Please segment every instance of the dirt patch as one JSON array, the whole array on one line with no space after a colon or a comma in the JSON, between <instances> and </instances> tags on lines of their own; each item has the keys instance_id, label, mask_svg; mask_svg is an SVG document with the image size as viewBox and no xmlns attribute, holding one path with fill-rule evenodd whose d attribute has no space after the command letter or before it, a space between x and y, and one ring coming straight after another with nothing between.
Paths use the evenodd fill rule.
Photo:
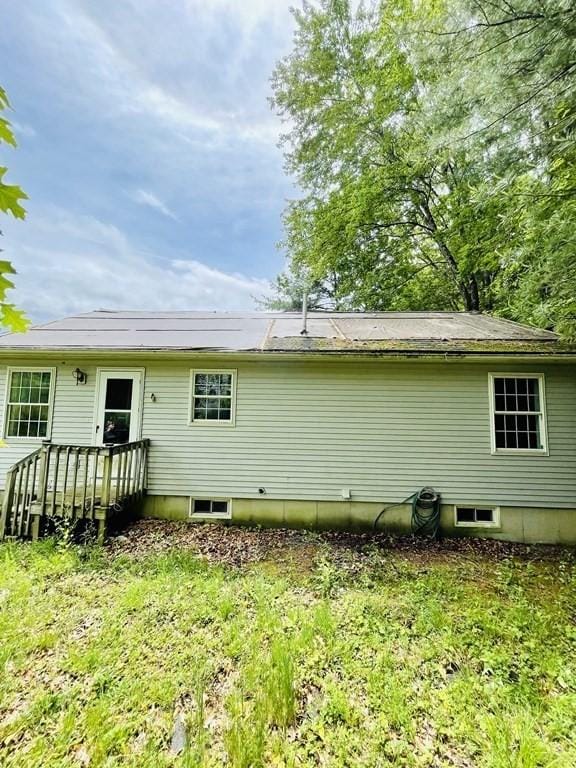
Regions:
<instances>
[{"instance_id":1,"label":"dirt patch","mask_svg":"<svg viewBox=\"0 0 576 768\"><path fill-rule=\"evenodd\" d=\"M138 520L108 542L105 549L110 556L126 555L136 557L165 553L176 550L194 552L211 562L238 566L270 560L311 565L319 551L328 548L332 557L337 561L362 555L375 547L384 553L388 551L417 561L450 559L454 556L473 558L509 558L537 561L550 561L560 559L574 560L574 550L555 546L518 544L478 538L448 538L436 540L414 536L392 536L380 533L320 532L211 524L196 524L155 520Z\"/></svg>"}]
</instances>

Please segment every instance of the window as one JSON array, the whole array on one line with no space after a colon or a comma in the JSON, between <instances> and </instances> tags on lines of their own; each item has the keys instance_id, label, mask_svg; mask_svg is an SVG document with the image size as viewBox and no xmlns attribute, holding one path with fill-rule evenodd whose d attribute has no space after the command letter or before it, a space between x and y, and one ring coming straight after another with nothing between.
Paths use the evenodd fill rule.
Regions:
<instances>
[{"instance_id":1,"label":"window","mask_svg":"<svg viewBox=\"0 0 576 768\"><path fill-rule=\"evenodd\" d=\"M104 443L120 444L129 442L130 436L130 424L132 416L133 389L134 382L132 378L107 378L105 382L105 394L103 418L104 427L103 438Z\"/></svg>"},{"instance_id":2,"label":"window","mask_svg":"<svg viewBox=\"0 0 576 768\"><path fill-rule=\"evenodd\" d=\"M230 424L234 423L235 371L226 371L206 370L204 371L192 371L192 390L191 419L192 423Z\"/></svg>"},{"instance_id":3,"label":"window","mask_svg":"<svg viewBox=\"0 0 576 768\"><path fill-rule=\"evenodd\" d=\"M542 375L507 375L491 374L492 438L492 452L535 452L546 453L546 436L544 382Z\"/></svg>"},{"instance_id":4,"label":"window","mask_svg":"<svg viewBox=\"0 0 576 768\"><path fill-rule=\"evenodd\" d=\"M483 507L475 507L455 506L455 525L458 527L499 527L500 523L499 518L499 508Z\"/></svg>"},{"instance_id":5,"label":"window","mask_svg":"<svg viewBox=\"0 0 576 768\"><path fill-rule=\"evenodd\" d=\"M48 437L50 421L52 396L53 370L29 370L9 369L8 376L6 417L5 426L5 437L15 437L41 439Z\"/></svg>"},{"instance_id":6,"label":"window","mask_svg":"<svg viewBox=\"0 0 576 768\"><path fill-rule=\"evenodd\" d=\"M210 517L214 518L223 519L232 517L230 512L231 503L229 499L191 499L190 516L206 518Z\"/></svg>"}]
</instances>

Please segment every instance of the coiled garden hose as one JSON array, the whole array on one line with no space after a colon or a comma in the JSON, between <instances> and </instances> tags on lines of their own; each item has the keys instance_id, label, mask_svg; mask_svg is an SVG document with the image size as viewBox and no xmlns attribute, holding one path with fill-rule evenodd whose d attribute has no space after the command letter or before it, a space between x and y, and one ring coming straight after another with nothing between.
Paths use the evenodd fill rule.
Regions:
<instances>
[{"instance_id":1,"label":"coiled garden hose","mask_svg":"<svg viewBox=\"0 0 576 768\"><path fill-rule=\"evenodd\" d=\"M415 492L400 502L387 506L380 511L373 524L373 529L376 530L379 522L384 513L390 509L406 504L410 503L412 508L411 519L411 529L414 534L427 536L434 539L438 537L440 522L440 494L430 487L424 487L419 491Z\"/></svg>"},{"instance_id":2,"label":"coiled garden hose","mask_svg":"<svg viewBox=\"0 0 576 768\"><path fill-rule=\"evenodd\" d=\"M423 487L414 497L412 503L412 515L411 524L413 534L419 534L426 535L432 538L437 538L439 530L440 520L440 494L436 492L434 488L428 487Z\"/></svg>"}]
</instances>

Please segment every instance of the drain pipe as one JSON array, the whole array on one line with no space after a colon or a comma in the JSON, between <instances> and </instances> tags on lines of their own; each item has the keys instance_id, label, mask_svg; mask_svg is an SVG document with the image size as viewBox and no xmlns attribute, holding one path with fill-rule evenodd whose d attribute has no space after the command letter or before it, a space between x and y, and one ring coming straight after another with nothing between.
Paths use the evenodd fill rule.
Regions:
<instances>
[{"instance_id":1,"label":"drain pipe","mask_svg":"<svg viewBox=\"0 0 576 768\"><path fill-rule=\"evenodd\" d=\"M306 288L303 293L302 306L302 329L299 334L305 336L308 334L307 323L308 301L308 293Z\"/></svg>"}]
</instances>

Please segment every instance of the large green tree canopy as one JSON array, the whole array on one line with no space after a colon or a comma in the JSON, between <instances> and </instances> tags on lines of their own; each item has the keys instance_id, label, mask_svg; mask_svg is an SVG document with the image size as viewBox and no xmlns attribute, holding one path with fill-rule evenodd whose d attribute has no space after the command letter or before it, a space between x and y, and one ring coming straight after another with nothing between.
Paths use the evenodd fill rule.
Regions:
<instances>
[{"instance_id":1,"label":"large green tree canopy","mask_svg":"<svg viewBox=\"0 0 576 768\"><path fill-rule=\"evenodd\" d=\"M576 186L574 136L576 124L575 71L576 7L567 0L394 0L364 4L354 10L347 0L324 0L295 12L297 27L292 54L279 63L273 76L274 104L288 126L284 139L288 169L296 175L304 194L290 204L285 214L286 242L292 268L277 282L280 299L292 297L304 274L316 292L336 308L379 309L453 309L486 310L559 329L568 335L574 334L576 267L573 227Z\"/></svg>"},{"instance_id":2,"label":"large green tree canopy","mask_svg":"<svg viewBox=\"0 0 576 768\"><path fill-rule=\"evenodd\" d=\"M11 263L5 260L0 260L0 324L6 326L11 330L16 331L26 330L28 322L24 314L11 303L6 300L6 292L15 286L10 277L16 273ZM17 186L8 184L3 180L8 169L0 164L0 213L9 214L17 218L24 218L26 212L20 203L26 197L25 193ZM10 105L5 91L0 87L0 145L5 144L16 148L16 141L10 123L2 114Z\"/></svg>"}]
</instances>

